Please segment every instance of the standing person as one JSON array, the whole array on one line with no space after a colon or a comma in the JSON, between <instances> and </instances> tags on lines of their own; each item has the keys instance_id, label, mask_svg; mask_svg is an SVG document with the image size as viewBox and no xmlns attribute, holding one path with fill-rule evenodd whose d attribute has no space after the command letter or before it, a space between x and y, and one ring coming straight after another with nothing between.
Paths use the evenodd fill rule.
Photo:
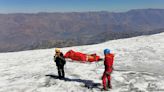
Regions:
<instances>
[{"instance_id":1,"label":"standing person","mask_svg":"<svg viewBox=\"0 0 164 92\"><path fill-rule=\"evenodd\" d=\"M105 70L102 77L103 90L107 90L107 85L108 85L109 88L112 88L111 83L111 75L113 68L114 54L110 53L110 50L109 49L105 49L104 51L105 59L104 60ZM106 86L106 77L108 81L108 83Z\"/></svg>"},{"instance_id":2,"label":"standing person","mask_svg":"<svg viewBox=\"0 0 164 92\"><path fill-rule=\"evenodd\" d=\"M54 62L56 62L56 64L58 72L59 79L64 78L65 78L64 66L66 63L65 59L62 52L61 52L59 48L57 48L55 49Z\"/></svg>"}]
</instances>

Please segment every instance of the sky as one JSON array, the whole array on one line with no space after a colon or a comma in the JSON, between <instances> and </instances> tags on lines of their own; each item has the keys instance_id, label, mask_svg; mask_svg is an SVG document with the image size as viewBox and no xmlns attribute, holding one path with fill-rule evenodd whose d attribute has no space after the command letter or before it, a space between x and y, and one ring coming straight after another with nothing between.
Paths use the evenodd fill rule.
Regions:
<instances>
[{"instance_id":1,"label":"sky","mask_svg":"<svg viewBox=\"0 0 164 92\"><path fill-rule=\"evenodd\" d=\"M0 13L29 13L46 12L77 12L94 11L101 11L118 12L122 12L127 11L133 9L145 9L149 8L160 9L164 9L164 0L0 0Z\"/></svg>"}]
</instances>

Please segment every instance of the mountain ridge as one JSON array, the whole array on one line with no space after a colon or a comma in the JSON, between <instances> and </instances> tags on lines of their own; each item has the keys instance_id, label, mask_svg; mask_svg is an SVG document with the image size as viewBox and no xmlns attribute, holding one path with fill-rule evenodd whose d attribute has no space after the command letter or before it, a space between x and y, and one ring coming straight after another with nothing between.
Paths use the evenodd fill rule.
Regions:
<instances>
[{"instance_id":1,"label":"mountain ridge","mask_svg":"<svg viewBox=\"0 0 164 92\"><path fill-rule=\"evenodd\" d=\"M84 12L62 13L47 13L27 14L23 14L25 13L19 14L20 13L12 14L0 14L0 52L16 51L23 50L43 48L58 47L64 47L68 46L81 45L98 43L103 42L108 40L124 38L142 35L145 34L149 35L150 34L155 33L164 32L164 9L134 9L136 10L131 10L126 12L116 13L102 11L100 12ZM107 37L110 36L112 37Z\"/></svg>"}]
</instances>

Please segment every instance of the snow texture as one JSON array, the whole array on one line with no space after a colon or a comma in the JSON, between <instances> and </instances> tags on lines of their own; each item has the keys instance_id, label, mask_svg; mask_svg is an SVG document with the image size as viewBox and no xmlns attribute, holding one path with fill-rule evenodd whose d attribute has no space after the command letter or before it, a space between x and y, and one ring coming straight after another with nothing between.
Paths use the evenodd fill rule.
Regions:
<instances>
[{"instance_id":1,"label":"snow texture","mask_svg":"<svg viewBox=\"0 0 164 92\"><path fill-rule=\"evenodd\" d=\"M68 59L65 68L66 78L60 81L57 77L57 71L55 63L53 62L54 48L51 49L35 50L17 52L5 53L0 53L0 92L94 92L101 91L102 86L101 82L101 77L103 73L104 69L103 61L95 63L87 63L71 62L73 61ZM64 53L71 49L85 53L91 54L92 53L96 53L104 59L103 52L104 48L109 48L115 54L114 69L112 76L112 84L113 88L108 90L111 92L164 92L164 72L163 68L164 64L164 33L159 33L161 34L157 34L149 36L141 36L132 38L115 40L99 44L83 46L79 46L63 48L61 49Z\"/></svg>"}]
</instances>

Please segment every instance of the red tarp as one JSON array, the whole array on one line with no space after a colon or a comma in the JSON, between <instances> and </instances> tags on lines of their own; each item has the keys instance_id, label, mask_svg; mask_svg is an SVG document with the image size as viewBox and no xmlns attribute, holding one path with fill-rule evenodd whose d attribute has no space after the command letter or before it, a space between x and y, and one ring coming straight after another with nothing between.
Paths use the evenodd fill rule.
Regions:
<instances>
[{"instance_id":1,"label":"red tarp","mask_svg":"<svg viewBox=\"0 0 164 92\"><path fill-rule=\"evenodd\" d=\"M68 51L64 56L65 58L69 58L73 60L85 62L87 61L91 62L98 61L100 60L100 56L98 56L95 54L90 54L88 55L80 52L76 52L72 50Z\"/></svg>"}]
</instances>

